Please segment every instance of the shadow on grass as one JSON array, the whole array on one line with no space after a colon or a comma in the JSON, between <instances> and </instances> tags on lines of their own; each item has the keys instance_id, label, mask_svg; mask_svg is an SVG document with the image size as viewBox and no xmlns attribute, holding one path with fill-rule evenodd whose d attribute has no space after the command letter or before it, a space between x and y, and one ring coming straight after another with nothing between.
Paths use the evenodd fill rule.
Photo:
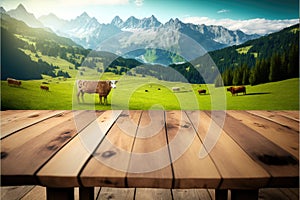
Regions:
<instances>
[{"instance_id":1,"label":"shadow on grass","mask_svg":"<svg viewBox=\"0 0 300 200\"><path fill-rule=\"evenodd\" d=\"M269 92L256 92L254 93L246 93L247 96L252 95L259 95L272 94Z\"/></svg>"}]
</instances>

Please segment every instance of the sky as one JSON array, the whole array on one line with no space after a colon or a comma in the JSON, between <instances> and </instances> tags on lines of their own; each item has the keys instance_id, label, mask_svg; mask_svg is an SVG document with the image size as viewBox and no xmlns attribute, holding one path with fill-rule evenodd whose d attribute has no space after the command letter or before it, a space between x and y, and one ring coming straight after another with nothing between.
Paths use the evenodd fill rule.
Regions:
<instances>
[{"instance_id":1,"label":"sky","mask_svg":"<svg viewBox=\"0 0 300 200\"><path fill-rule=\"evenodd\" d=\"M149 17L153 14L160 22L165 23L171 18L177 18L186 23L213 25L222 25L229 29L234 30L239 29L247 33L253 33L264 34L276 31L299 22L299 0L42 0L1 0L0 4L6 10L15 9L21 2L29 12L33 13L37 17L53 13L61 18L70 20L75 18L84 12L87 12L89 16L94 17L101 23L110 23L113 18L117 15L124 20L131 16L139 18Z\"/></svg>"}]
</instances>

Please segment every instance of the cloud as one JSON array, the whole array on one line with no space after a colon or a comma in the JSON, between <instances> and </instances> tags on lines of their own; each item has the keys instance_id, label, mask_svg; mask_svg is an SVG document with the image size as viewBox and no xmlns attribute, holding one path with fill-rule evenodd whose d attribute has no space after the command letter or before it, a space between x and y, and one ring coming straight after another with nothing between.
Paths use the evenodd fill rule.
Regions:
<instances>
[{"instance_id":1,"label":"cloud","mask_svg":"<svg viewBox=\"0 0 300 200\"><path fill-rule=\"evenodd\" d=\"M137 6L139 7L143 5L144 0L135 0L136 7Z\"/></svg>"},{"instance_id":2,"label":"cloud","mask_svg":"<svg viewBox=\"0 0 300 200\"><path fill-rule=\"evenodd\" d=\"M189 17L182 20L186 23L200 24L211 25L216 25L223 26L230 30L240 30L248 34L256 34L263 35L275 32L292 25L299 23L299 19L294 19L274 20L270 20L262 18L258 18L246 20L221 19L211 19L207 17Z\"/></svg>"},{"instance_id":3,"label":"cloud","mask_svg":"<svg viewBox=\"0 0 300 200\"><path fill-rule=\"evenodd\" d=\"M230 12L230 10L224 9L223 9L216 12L219 14L224 13L226 13Z\"/></svg>"}]
</instances>

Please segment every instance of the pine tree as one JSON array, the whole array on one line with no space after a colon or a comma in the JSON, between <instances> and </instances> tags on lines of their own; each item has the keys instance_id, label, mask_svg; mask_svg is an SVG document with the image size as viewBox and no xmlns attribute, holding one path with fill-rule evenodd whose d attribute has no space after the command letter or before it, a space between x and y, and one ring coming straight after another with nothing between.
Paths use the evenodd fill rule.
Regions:
<instances>
[{"instance_id":1,"label":"pine tree","mask_svg":"<svg viewBox=\"0 0 300 200\"><path fill-rule=\"evenodd\" d=\"M288 60L288 66L287 73L289 78L299 77L299 46L297 45L293 45L290 49L290 51Z\"/></svg>"},{"instance_id":2,"label":"pine tree","mask_svg":"<svg viewBox=\"0 0 300 200\"><path fill-rule=\"evenodd\" d=\"M271 58L270 64L270 68L269 81L272 81L270 82L281 80L280 70L281 62L280 57L276 52Z\"/></svg>"},{"instance_id":3,"label":"pine tree","mask_svg":"<svg viewBox=\"0 0 300 200\"><path fill-rule=\"evenodd\" d=\"M242 80L242 84L245 85L249 84L249 76L250 72L246 63L244 63L242 67L242 74L243 72Z\"/></svg>"}]
</instances>

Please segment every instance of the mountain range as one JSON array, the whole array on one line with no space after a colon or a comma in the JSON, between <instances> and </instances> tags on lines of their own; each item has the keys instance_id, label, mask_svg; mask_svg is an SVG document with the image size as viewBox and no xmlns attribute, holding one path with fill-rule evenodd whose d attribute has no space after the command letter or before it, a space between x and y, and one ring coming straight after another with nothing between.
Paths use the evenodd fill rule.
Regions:
<instances>
[{"instance_id":1,"label":"mountain range","mask_svg":"<svg viewBox=\"0 0 300 200\"><path fill-rule=\"evenodd\" d=\"M171 81L181 81L183 77L191 83L213 83L218 75L219 70L226 85L237 84L256 84L299 76L299 24L287 28L281 31L248 41L240 45L235 45L221 49L207 52L194 40L173 29L182 29L184 24L177 19L169 21L168 25L176 27L168 30L161 24L152 16L143 21L133 17L124 22L119 17L115 17L111 25L119 29L120 33L102 43L103 48L125 49L124 44L128 45L126 50L134 50L121 56L111 53L113 51L94 51L90 49L86 49L79 45L69 38L59 36L48 28L31 28L23 22L9 16L4 9L0 7L1 17L1 58L1 80L11 77L24 80L29 79L40 79L44 76L57 77L75 77L80 71L80 76L110 72L120 75L126 73L130 75L152 76L162 80ZM90 17L84 13L72 21L64 21L56 17L57 22L64 28L76 27L75 22L81 20L83 25L94 24L85 22L97 22L97 20ZM150 65L126 57L133 57L139 54L146 61L150 61ZM148 48L130 45L135 42L140 45L147 43ZM176 55L176 44L178 40L181 53ZM173 37L164 38L165 32ZM164 44L166 48L171 47L170 51L164 50ZM162 66L152 63L167 63ZM173 68L174 73L170 74L169 68ZM145 41L145 35L152 40ZM147 29L147 25L153 27Z\"/></svg>"},{"instance_id":2,"label":"mountain range","mask_svg":"<svg viewBox=\"0 0 300 200\"><path fill-rule=\"evenodd\" d=\"M21 3L16 9L6 11L10 16L22 21L31 27L48 28L55 33L61 36L67 37L86 48L97 50L104 50L123 55L130 55L135 58L143 57L143 55L130 53L140 49L160 49L177 54L182 54L185 49L181 47L183 42L187 39L200 45L206 51L210 51L223 48L229 46L240 44L249 40L254 39L259 37L259 35L250 35L246 34L241 31L232 31L220 26L215 26L197 25L189 23L184 23L178 19L171 19L163 25L154 15L148 18L138 19L133 16L124 21L118 16L114 17L110 24L99 23L97 19L89 16L85 11L79 16L71 20L64 20L59 18L53 14L44 15L36 19L34 15L28 12ZM199 56L199 52L198 54L187 59L190 59ZM162 63L166 65L171 63Z\"/></svg>"}]
</instances>

